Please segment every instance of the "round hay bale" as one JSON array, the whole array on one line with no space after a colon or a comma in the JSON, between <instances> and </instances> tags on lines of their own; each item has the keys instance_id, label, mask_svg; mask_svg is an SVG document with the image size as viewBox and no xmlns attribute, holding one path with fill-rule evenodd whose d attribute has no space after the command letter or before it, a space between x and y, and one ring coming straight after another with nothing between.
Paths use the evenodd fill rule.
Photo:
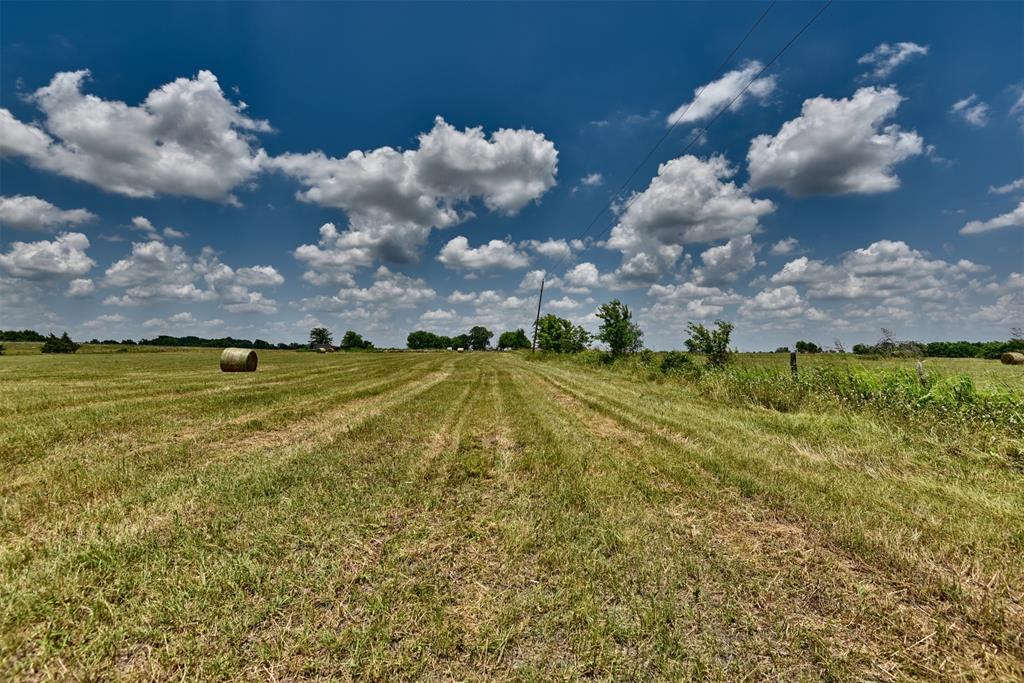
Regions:
<instances>
[{"instance_id":1,"label":"round hay bale","mask_svg":"<svg viewBox=\"0 0 1024 683\"><path fill-rule=\"evenodd\" d=\"M252 372L256 370L258 361L256 352L250 349L234 348L226 348L222 353L220 360L220 369L224 372Z\"/></svg>"},{"instance_id":2,"label":"round hay bale","mask_svg":"<svg viewBox=\"0 0 1024 683\"><path fill-rule=\"evenodd\" d=\"M462 353L464 352L464 348L463 347L459 347L456 349L457 353Z\"/></svg>"},{"instance_id":3,"label":"round hay bale","mask_svg":"<svg viewBox=\"0 0 1024 683\"><path fill-rule=\"evenodd\" d=\"M1024 353L1016 352L1006 352L1001 355L1000 359L1003 364L1012 365L1024 365Z\"/></svg>"},{"instance_id":4,"label":"round hay bale","mask_svg":"<svg viewBox=\"0 0 1024 683\"><path fill-rule=\"evenodd\" d=\"M320 347L317 350L318 353L322 354L326 354L327 352L326 348Z\"/></svg>"}]
</instances>

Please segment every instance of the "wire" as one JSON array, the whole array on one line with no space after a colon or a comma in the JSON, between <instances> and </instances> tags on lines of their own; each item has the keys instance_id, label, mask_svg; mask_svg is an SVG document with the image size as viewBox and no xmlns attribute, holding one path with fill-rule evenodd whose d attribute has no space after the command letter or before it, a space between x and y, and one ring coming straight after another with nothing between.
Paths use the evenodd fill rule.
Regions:
<instances>
[{"instance_id":1,"label":"wire","mask_svg":"<svg viewBox=\"0 0 1024 683\"><path fill-rule=\"evenodd\" d=\"M834 0L827 0L818 10L790 39L726 105L720 109L716 113L706 125L695 129L690 139L683 148L680 155L685 154L692 146L747 90L759 78L776 62L779 58L820 16L831 5ZM617 194L621 194L628 184L657 148L669 135L707 86L704 85L681 115L675 119L672 125L648 153L643 160L631 174ZM751 28L719 69L719 72L776 3L772 2ZM580 240L587 235L597 220L608 209L604 206L581 234L574 240ZM642 193L633 195L622 207L621 211L628 209ZM565 254L553 267L552 271L560 267L569 254ZM602 236L614 227L614 219L598 236Z\"/></svg>"}]
</instances>

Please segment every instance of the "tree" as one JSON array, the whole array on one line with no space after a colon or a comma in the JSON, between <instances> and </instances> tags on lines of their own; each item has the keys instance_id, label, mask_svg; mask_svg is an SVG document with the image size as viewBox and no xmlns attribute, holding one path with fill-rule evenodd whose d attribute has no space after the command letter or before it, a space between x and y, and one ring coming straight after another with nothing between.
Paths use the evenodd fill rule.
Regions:
<instances>
[{"instance_id":1,"label":"tree","mask_svg":"<svg viewBox=\"0 0 1024 683\"><path fill-rule=\"evenodd\" d=\"M822 351L821 347L812 342L801 340L796 342L795 346L797 353L808 353L812 354L819 353Z\"/></svg>"},{"instance_id":2,"label":"tree","mask_svg":"<svg viewBox=\"0 0 1024 683\"><path fill-rule=\"evenodd\" d=\"M776 347L775 353L789 353L790 349L786 346Z\"/></svg>"},{"instance_id":3,"label":"tree","mask_svg":"<svg viewBox=\"0 0 1024 683\"><path fill-rule=\"evenodd\" d=\"M469 344L472 349L482 351L488 348L490 339L493 337L493 332L482 326L474 326L469 333Z\"/></svg>"},{"instance_id":4,"label":"tree","mask_svg":"<svg viewBox=\"0 0 1024 683\"><path fill-rule=\"evenodd\" d=\"M617 356L635 352L642 348L642 332L639 326L632 321L630 309L617 298L599 307L596 316L603 320L596 338L609 346L612 354Z\"/></svg>"},{"instance_id":5,"label":"tree","mask_svg":"<svg viewBox=\"0 0 1024 683\"><path fill-rule=\"evenodd\" d=\"M514 331L507 331L502 333L499 338L498 349L526 349L531 347L531 342L525 333L524 329L520 328Z\"/></svg>"},{"instance_id":6,"label":"tree","mask_svg":"<svg viewBox=\"0 0 1024 683\"><path fill-rule=\"evenodd\" d=\"M587 331L580 326L575 326L568 320L548 313L538 321L537 338L538 347L543 350L564 353L575 353L583 350L589 342L591 337Z\"/></svg>"},{"instance_id":7,"label":"tree","mask_svg":"<svg viewBox=\"0 0 1024 683\"><path fill-rule=\"evenodd\" d=\"M316 327L310 330L309 344L311 347L322 346L331 346L333 341L333 336L327 328L321 327Z\"/></svg>"},{"instance_id":8,"label":"tree","mask_svg":"<svg viewBox=\"0 0 1024 683\"><path fill-rule=\"evenodd\" d=\"M350 350L369 349L373 348L372 342L363 339L359 334L351 330L345 332L340 344L340 348L346 350Z\"/></svg>"},{"instance_id":9,"label":"tree","mask_svg":"<svg viewBox=\"0 0 1024 683\"><path fill-rule=\"evenodd\" d=\"M62 335L59 339L51 333L41 348L41 353L75 353L80 347L80 345L72 341L66 331Z\"/></svg>"},{"instance_id":10,"label":"tree","mask_svg":"<svg viewBox=\"0 0 1024 683\"><path fill-rule=\"evenodd\" d=\"M709 330L703 325L688 321L687 327L691 336L684 342L690 352L704 354L709 365L717 368L728 364L731 359L731 352L729 348L730 337L735 325L725 321L715 320L715 330Z\"/></svg>"}]
</instances>

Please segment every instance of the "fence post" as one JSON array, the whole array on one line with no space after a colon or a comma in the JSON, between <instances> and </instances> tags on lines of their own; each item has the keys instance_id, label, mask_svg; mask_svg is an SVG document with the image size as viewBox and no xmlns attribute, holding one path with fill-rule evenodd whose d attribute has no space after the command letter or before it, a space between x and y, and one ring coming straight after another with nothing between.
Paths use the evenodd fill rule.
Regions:
<instances>
[{"instance_id":1,"label":"fence post","mask_svg":"<svg viewBox=\"0 0 1024 683\"><path fill-rule=\"evenodd\" d=\"M797 351L790 351L790 366L792 378L796 380L798 376L797 361Z\"/></svg>"}]
</instances>

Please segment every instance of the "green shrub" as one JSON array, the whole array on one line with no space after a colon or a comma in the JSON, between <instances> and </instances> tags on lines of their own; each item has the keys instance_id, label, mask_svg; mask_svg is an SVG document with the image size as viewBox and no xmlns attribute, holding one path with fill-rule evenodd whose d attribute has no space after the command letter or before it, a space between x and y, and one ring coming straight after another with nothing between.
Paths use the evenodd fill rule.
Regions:
<instances>
[{"instance_id":1,"label":"green shrub","mask_svg":"<svg viewBox=\"0 0 1024 683\"><path fill-rule=\"evenodd\" d=\"M692 373L697 368L686 353L676 351L670 351L663 356L659 366L662 373L667 374Z\"/></svg>"},{"instance_id":2,"label":"green shrub","mask_svg":"<svg viewBox=\"0 0 1024 683\"><path fill-rule=\"evenodd\" d=\"M66 331L61 335L60 339L51 333L41 348L41 353L75 353L80 347L80 345L72 341Z\"/></svg>"}]
</instances>

